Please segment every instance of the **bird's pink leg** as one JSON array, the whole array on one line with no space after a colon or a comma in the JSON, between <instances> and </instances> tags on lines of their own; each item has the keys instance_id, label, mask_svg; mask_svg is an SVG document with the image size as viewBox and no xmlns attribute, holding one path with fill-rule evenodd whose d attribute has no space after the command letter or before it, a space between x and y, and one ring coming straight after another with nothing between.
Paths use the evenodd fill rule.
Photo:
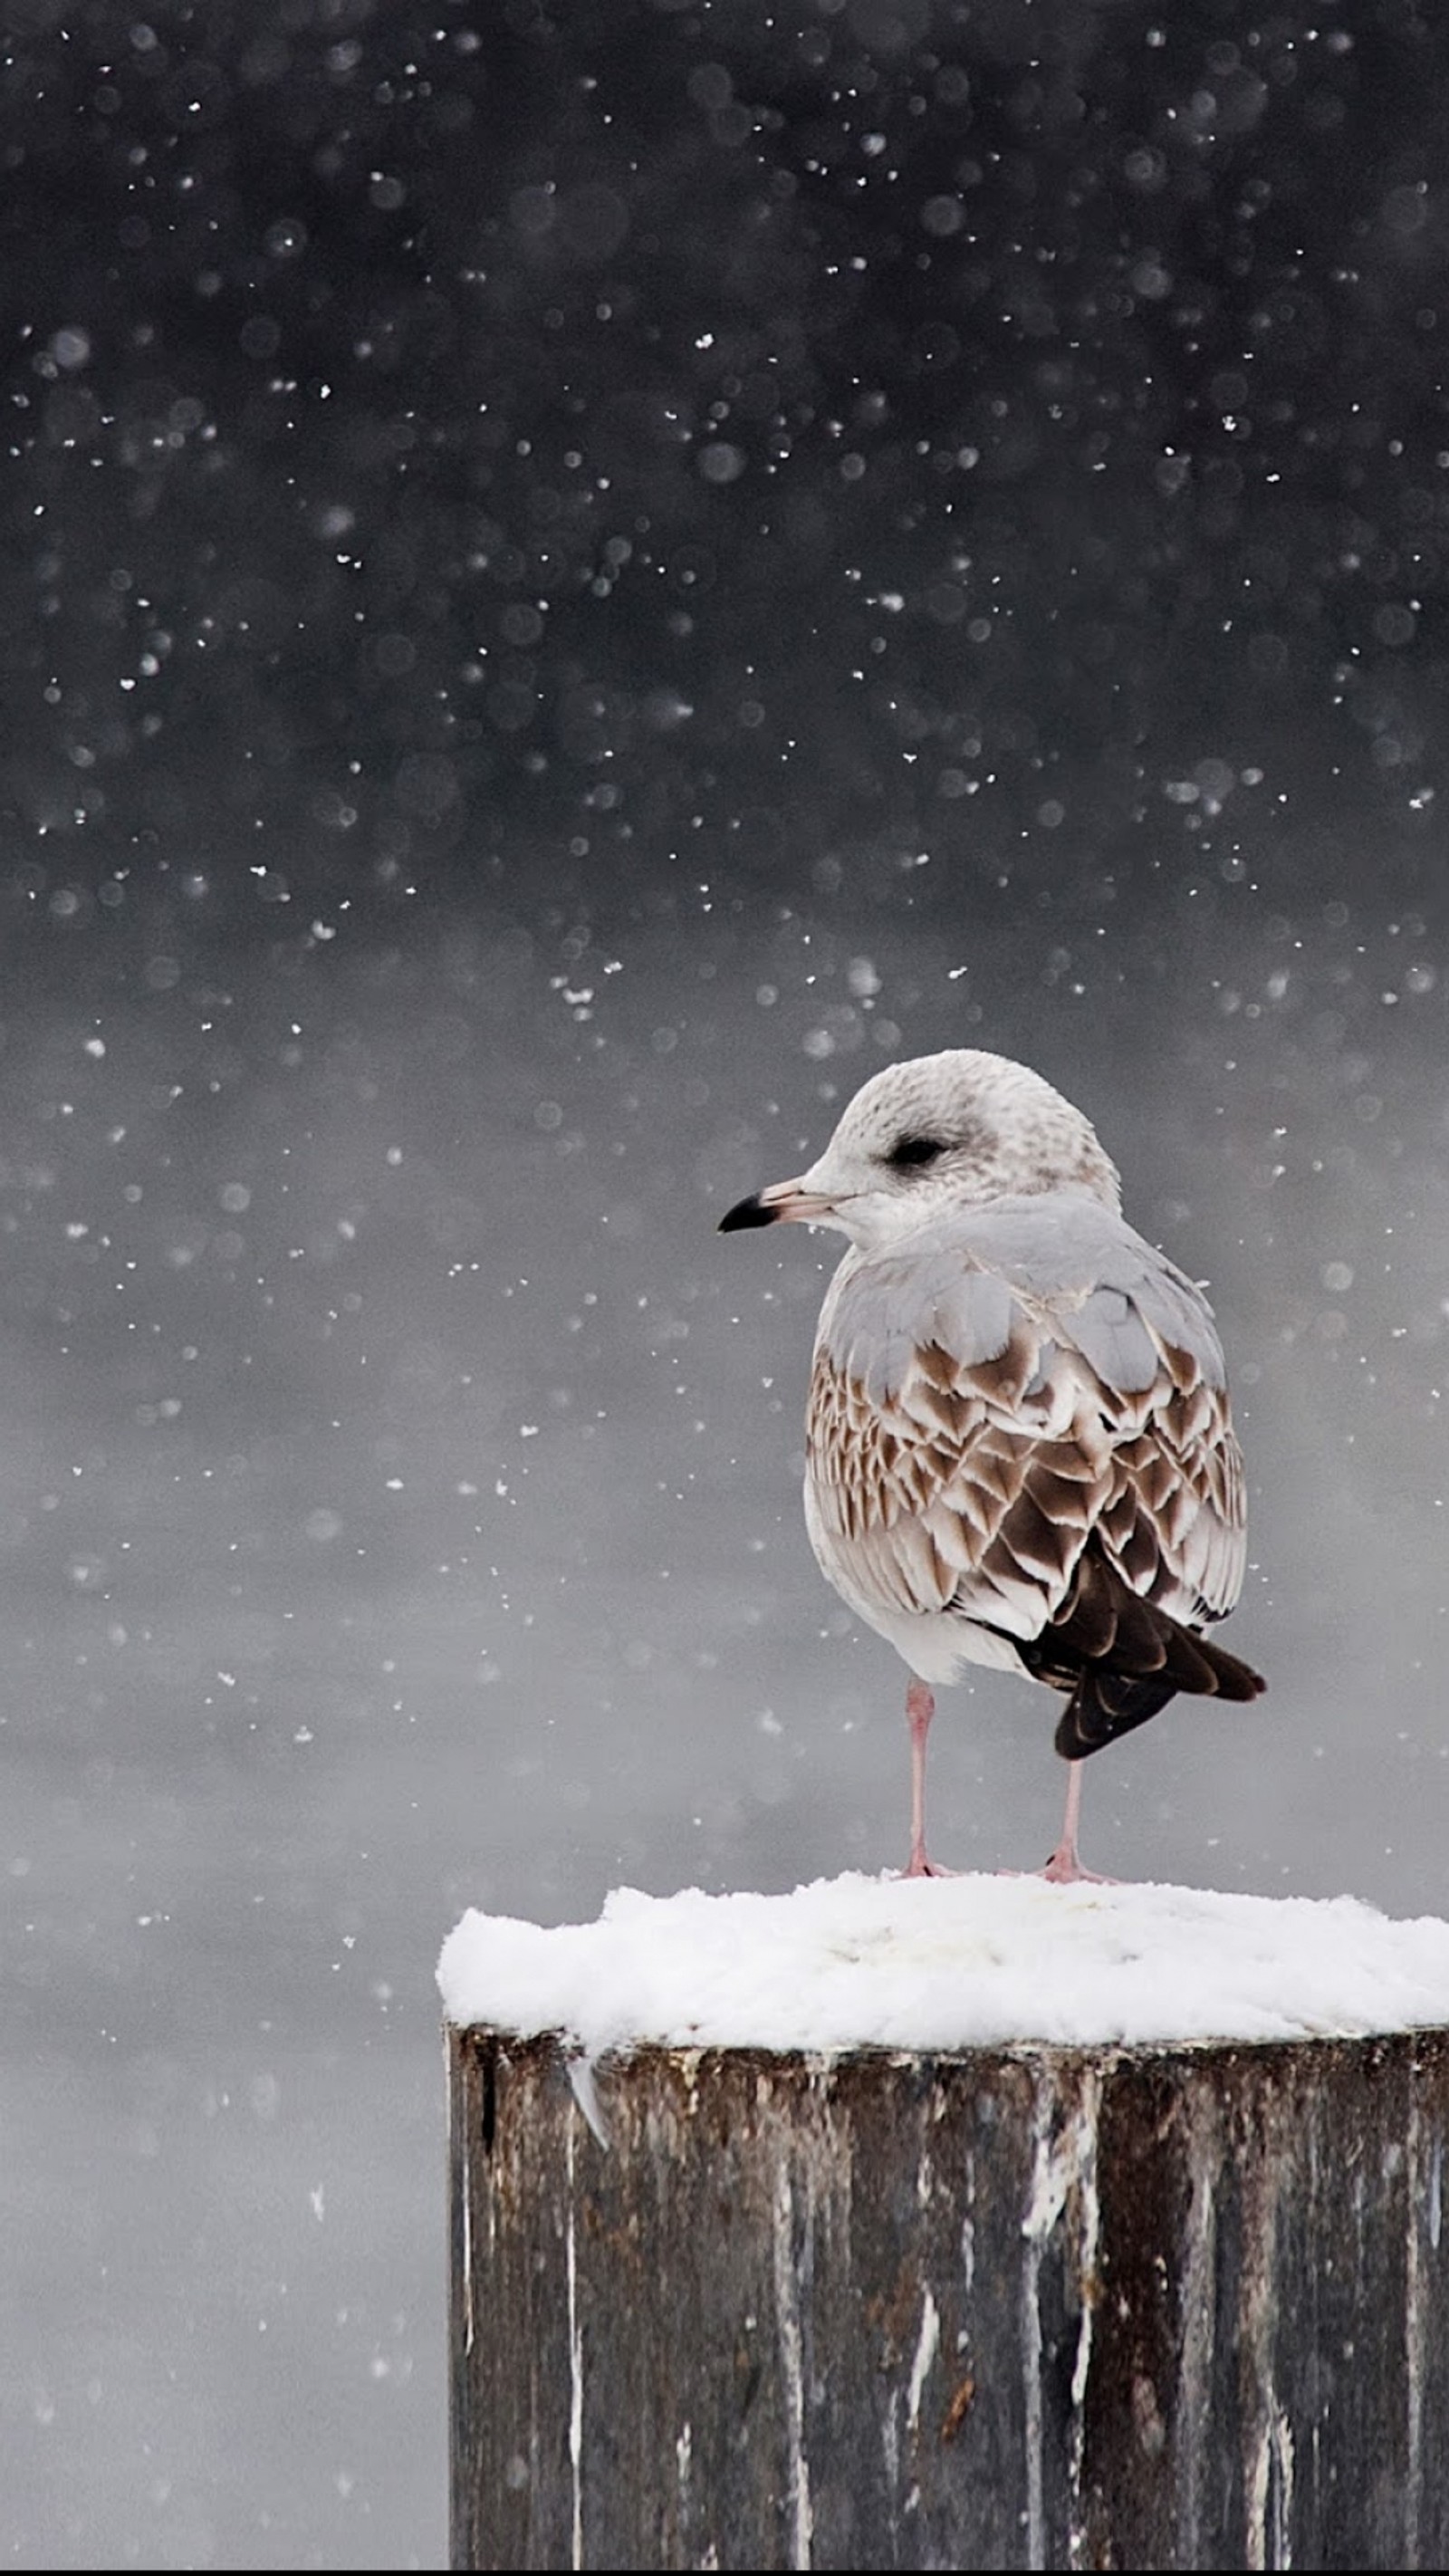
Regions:
<instances>
[{"instance_id":1,"label":"bird's pink leg","mask_svg":"<svg viewBox=\"0 0 1449 2576\"><path fill-rule=\"evenodd\" d=\"M911 1740L912 1807L910 1858L904 1875L911 1878L926 1875L950 1875L929 1860L926 1848L924 1819L926 1751L928 1735L935 1708L933 1693L924 1682L912 1675L906 1695L906 1708Z\"/></svg>"},{"instance_id":2,"label":"bird's pink leg","mask_svg":"<svg viewBox=\"0 0 1449 2576\"><path fill-rule=\"evenodd\" d=\"M1080 1816L1082 1763L1078 1760L1070 1763L1065 1818L1058 1844L1040 1874L1047 1881L1058 1884L1092 1883L1106 1885L1119 1883L1082 1868L1078 1851L1078 1835Z\"/></svg>"}]
</instances>

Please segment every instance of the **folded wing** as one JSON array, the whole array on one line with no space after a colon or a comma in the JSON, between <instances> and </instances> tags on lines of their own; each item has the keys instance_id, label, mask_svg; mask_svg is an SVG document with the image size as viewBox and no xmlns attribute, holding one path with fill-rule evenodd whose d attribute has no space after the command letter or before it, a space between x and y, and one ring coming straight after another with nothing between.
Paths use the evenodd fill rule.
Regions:
<instances>
[{"instance_id":1,"label":"folded wing","mask_svg":"<svg viewBox=\"0 0 1449 2576\"><path fill-rule=\"evenodd\" d=\"M1216 1328L1199 1289L1109 1210L1072 1193L953 1218L896 1255L845 1259L821 1318L806 1422L812 1534L826 1574L867 1619L915 1613L968 1619L1027 1646L1091 1599L1126 1592L1191 1628L1222 1616L1238 1597L1244 1569L1244 1485Z\"/></svg>"}]
</instances>

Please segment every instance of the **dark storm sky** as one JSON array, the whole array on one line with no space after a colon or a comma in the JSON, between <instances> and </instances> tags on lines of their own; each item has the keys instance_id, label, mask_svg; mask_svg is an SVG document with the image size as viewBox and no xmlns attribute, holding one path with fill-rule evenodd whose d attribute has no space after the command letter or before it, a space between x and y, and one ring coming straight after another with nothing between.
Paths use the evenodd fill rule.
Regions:
<instances>
[{"instance_id":1,"label":"dark storm sky","mask_svg":"<svg viewBox=\"0 0 1449 2576\"><path fill-rule=\"evenodd\" d=\"M1086 1857L1115 1871L1444 1910L1444 1350L1449 1294L1443 707L1449 694L1449 17L1428 1L790 0L785 7L283 0L149 8L11 0L1 58L0 319L9 443L0 494L0 1468L7 2096L0 2391L18 2435L0 2483L14 2565L437 2564L443 2548L441 2106L432 1961L461 1907L589 1916L613 1883L771 1886L905 1857L903 1673L823 1589L799 1524L800 1405L826 1249L712 1232L723 1206L819 1149L845 1095L887 1056L970 1042L1025 1056L1082 1103L1123 1170L1132 1219L1213 1285L1248 1455L1253 1571L1227 1640L1269 1673L1259 1711L1165 1716L1090 1769ZM944 1699L932 1742L933 1845L962 1866L1032 1865L1059 1821L1046 1695L990 1676Z\"/></svg>"},{"instance_id":2,"label":"dark storm sky","mask_svg":"<svg viewBox=\"0 0 1449 2576\"><path fill-rule=\"evenodd\" d=\"M843 7L195 6L156 13L31 3L11 13L3 222L12 435L2 656L15 733L7 803L22 842L44 827L80 876L128 849L138 887L183 839L213 857L281 865L384 907L396 885L624 912L623 880L689 912L699 876L735 896L831 854L860 898L900 900L892 862L929 844L936 872L913 899L957 910L1005 861L1068 922L1094 914L1104 857L1134 882L1182 845L1161 790L1202 763L1271 769L1274 789L1353 796L1411 851L1443 686L1446 29L1408 0L1345 8L864 0ZM1278 893L1318 890L1322 851L1275 847ZM252 882L216 889L249 941L275 933Z\"/></svg>"}]
</instances>

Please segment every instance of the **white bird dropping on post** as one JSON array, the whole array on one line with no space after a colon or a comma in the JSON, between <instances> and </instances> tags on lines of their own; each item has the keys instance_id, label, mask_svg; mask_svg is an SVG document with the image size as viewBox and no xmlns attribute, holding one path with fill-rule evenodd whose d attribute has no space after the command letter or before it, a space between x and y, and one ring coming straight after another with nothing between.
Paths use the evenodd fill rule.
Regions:
<instances>
[{"instance_id":1,"label":"white bird dropping on post","mask_svg":"<svg viewBox=\"0 0 1449 2576\"><path fill-rule=\"evenodd\" d=\"M1265 1687L1259 1674L1202 1635L1237 1602L1246 1560L1243 1474L1214 1317L1198 1286L1122 1219L1119 1177L1086 1118L1029 1067L982 1050L950 1050L886 1067L854 1095L821 1157L798 1178L769 1186L725 1214L721 1232L785 1221L837 1227L850 1241L820 1312L807 1412L806 1523L819 1566L850 1608L896 1647L911 1671L912 1821L908 1875L934 1874L923 1830L925 1754L934 1691L973 1661L1023 1674L1066 1695L1054 1742L1071 1767L1064 1831L1045 1873L1064 1882L1088 1877L1077 1856L1081 1759L1157 1714L1176 1692L1248 1701Z\"/></svg>"}]
</instances>

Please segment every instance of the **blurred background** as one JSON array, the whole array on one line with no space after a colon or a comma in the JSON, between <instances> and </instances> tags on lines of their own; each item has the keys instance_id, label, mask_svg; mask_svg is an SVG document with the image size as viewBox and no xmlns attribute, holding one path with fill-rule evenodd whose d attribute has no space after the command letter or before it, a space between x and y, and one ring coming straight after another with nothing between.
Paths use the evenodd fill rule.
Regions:
<instances>
[{"instance_id":1,"label":"blurred background","mask_svg":"<svg viewBox=\"0 0 1449 2576\"><path fill-rule=\"evenodd\" d=\"M847 1094L886 1058L967 1042L1027 1057L1098 1122L1139 1227L1212 1285L1250 1468L1252 1572L1227 1640L1271 1678L1257 1708L1174 1708L1087 1774L1085 1853L1102 1870L1299 1896L1351 1890L1398 1914L1449 1908L1444 1425L1449 1239L1443 716L1449 684L1449 24L1427 0L782 0L180 0L9 0L3 58L4 575L0 604L0 1590L5 1632L0 2540L19 2567L410 2567L445 2562L443 2085L434 1958L462 1908L590 1917L611 1885L767 1888L906 1857L904 1671L820 1581L800 1522L801 1403L831 1237L715 1237L726 1205L818 1152ZM944 1700L932 1747L932 1848L962 1867L1033 1866L1060 1821L1053 1702L988 1673Z\"/></svg>"}]
</instances>

